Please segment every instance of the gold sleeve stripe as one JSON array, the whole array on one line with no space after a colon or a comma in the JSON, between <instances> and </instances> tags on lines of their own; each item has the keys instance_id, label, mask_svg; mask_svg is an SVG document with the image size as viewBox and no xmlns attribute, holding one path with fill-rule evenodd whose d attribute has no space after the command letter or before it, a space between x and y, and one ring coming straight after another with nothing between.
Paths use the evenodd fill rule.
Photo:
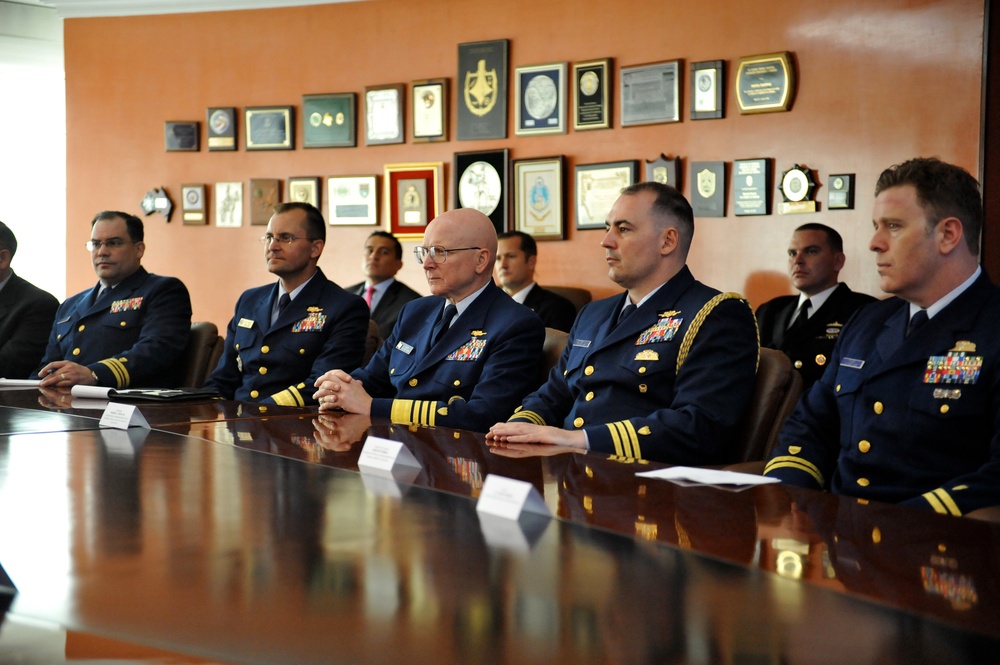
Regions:
<instances>
[{"instance_id":1,"label":"gold sleeve stripe","mask_svg":"<svg viewBox=\"0 0 1000 665\"><path fill-rule=\"evenodd\" d=\"M772 459L766 466L764 470L765 475L772 470L783 468L790 468L804 471L813 477L821 487L825 485L823 475L815 465L802 458L791 456L780 456Z\"/></svg>"},{"instance_id":2,"label":"gold sleeve stripe","mask_svg":"<svg viewBox=\"0 0 1000 665\"><path fill-rule=\"evenodd\" d=\"M299 390L294 386L290 386L289 388L271 396L276 404L284 406L305 406L305 402Z\"/></svg>"},{"instance_id":3,"label":"gold sleeve stripe","mask_svg":"<svg viewBox=\"0 0 1000 665\"><path fill-rule=\"evenodd\" d=\"M684 362L704 321L718 304L726 300L733 299L743 302L750 310L753 319L757 320L752 309L746 299L737 293L731 292L718 294L706 303L697 314L689 326L686 332L678 352L675 373L679 373ZM759 331L758 333L758 365L759 363Z\"/></svg>"},{"instance_id":4,"label":"gold sleeve stripe","mask_svg":"<svg viewBox=\"0 0 1000 665\"><path fill-rule=\"evenodd\" d=\"M110 369L114 376L117 384L116 388L122 389L128 387L130 380L130 376L124 363L114 358L107 359L99 361Z\"/></svg>"},{"instance_id":5,"label":"gold sleeve stripe","mask_svg":"<svg viewBox=\"0 0 1000 665\"><path fill-rule=\"evenodd\" d=\"M958 516L962 515L961 511L944 488L938 488L924 494L923 496L937 513Z\"/></svg>"},{"instance_id":6,"label":"gold sleeve stripe","mask_svg":"<svg viewBox=\"0 0 1000 665\"><path fill-rule=\"evenodd\" d=\"M394 399L390 411L390 418L393 423L402 424L417 424L431 426L435 426L438 401L418 400Z\"/></svg>"},{"instance_id":7,"label":"gold sleeve stripe","mask_svg":"<svg viewBox=\"0 0 1000 665\"><path fill-rule=\"evenodd\" d=\"M638 436L631 422L627 420L607 423L615 448L616 454L622 456L635 459L641 459L641 454L638 440Z\"/></svg>"},{"instance_id":8,"label":"gold sleeve stripe","mask_svg":"<svg viewBox=\"0 0 1000 665\"><path fill-rule=\"evenodd\" d=\"M544 418L539 414L532 411L523 410L515 413L508 420L508 422L515 421L525 420L537 425L545 426L546 424Z\"/></svg>"}]
</instances>

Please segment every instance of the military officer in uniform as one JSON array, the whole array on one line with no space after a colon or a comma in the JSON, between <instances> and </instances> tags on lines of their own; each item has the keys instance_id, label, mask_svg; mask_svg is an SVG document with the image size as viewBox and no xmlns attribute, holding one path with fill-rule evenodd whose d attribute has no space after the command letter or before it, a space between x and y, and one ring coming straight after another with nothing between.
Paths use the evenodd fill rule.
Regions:
<instances>
[{"instance_id":1,"label":"military officer in uniform","mask_svg":"<svg viewBox=\"0 0 1000 665\"><path fill-rule=\"evenodd\" d=\"M523 304L533 310L542 320L546 327L566 332L571 328L576 315L576 307L567 299L538 285L534 280L534 274L537 262L537 245L532 235L519 231L504 232L498 236L498 253L496 259L496 276L499 284L515 301Z\"/></svg>"},{"instance_id":2,"label":"military officer in uniform","mask_svg":"<svg viewBox=\"0 0 1000 665\"><path fill-rule=\"evenodd\" d=\"M366 280L347 288L348 292L363 296L370 309L370 318L375 321L379 328L380 336L384 338L391 333L403 305L422 296L407 285L395 279L395 275L402 267L402 246L396 237L385 231L375 231L367 238L364 249L363 268Z\"/></svg>"},{"instance_id":3,"label":"military officer in uniform","mask_svg":"<svg viewBox=\"0 0 1000 665\"><path fill-rule=\"evenodd\" d=\"M919 158L888 168L881 174L875 188L874 233L870 242L883 291L898 296L862 307L842 330L826 373L803 398L783 428L765 474L794 485L824 489L856 497L908 505L953 515L1000 504L1000 323L1000 288L992 284L977 262L983 213L977 181L963 169L937 160Z\"/></svg>"},{"instance_id":4,"label":"military officer in uniform","mask_svg":"<svg viewBox=\"0 0 1000 665\"><path fill-rule=\"evenodd\" d=\"M582 308L570 333L566 349L544 385L522 402L522 407L507 422L493 425L486 440L501 446L552 444L582 448L637 459L649 459L679 464L721 464L736 457L731 445L752 394L759 351L753 312L746 301L734 293L721 293L695 280L685 263L695 227L689 202L674 187L650 181L625 188L606 218L607 233L602 241L611 279L628 290L624 294L594 302Z\"/></svg>"},{"instance_id":5,"label":"military officer in uniform","mask_svg":"<svg viewBox=\"0 0 1000 665\"><path fill-rule=\"evenodd\" d=\"M284 406L304 406L313 404L311 386L323 369L333 364L355 369L363 360L369 314L364 299L347 292L325 276L317 264L325 245L326 225L320 211L306 202L288 202L280 205L269 221L265 234L261 239L268 271L278 276L278 283L254 288L243 293L237 302L234 316L228 326L224 352L205 387L217 389L226 398Z\"/></svg>"},{"instance_id":6,"label":"military officer in uniform","mask_svg":"<svg viewBox=\"0 0 1000 665\"><path fill-rule=\"evenodd\" d=\"M93 288L68 298L57 311L41 366L36 373L42 388L96 385L120 389L130 387L175 387L179 380L180 360L186 348L191 329L191 306L188 291L180 279L149 274L141 265L145 247L143 222L131 214L115 211L102 211L92 221L91 239L87 244L99 282Z\"/></svg>"},{"instance_id":7,"label":"military officer in uniform","mask_svg":"<svg viewBox=\"0 0 1000 665\"><path fill-rule=\"evenodd\" d=\"M764 303L756 312L760 334L761 346L783 351L791 360L803 378L803 388L807 389L817 380L824 370L842 326L856 309L875 300L871 295L852 292L846 284L837 281L846 259L841 236L834 228L818 223L810 223L798 227L794 232L788 248L789 273L793 284L801 293L797 296L782 296Z\"/></svg>"},{"instance_id":8,"label":"military officer in uniform","mask_svg":"<svg viewBox=\"0 0 1000 665\"><path fill-rule=\"evenodd\" d=\"M464 208L443 213L428 225L422 245L415 248L415 254L424 270L432 295L412 301L404 307L392 333L367 366L349 374L341 369L330 370L315 383L321 411L336 409L388 419L395 423L439 426L485 432L493 422L510 414L532 387L544 337L543 323L533 312L509 299L491 280L497 245L496 233L489 219L476 209Z\"/></svg>"}]
</instances>

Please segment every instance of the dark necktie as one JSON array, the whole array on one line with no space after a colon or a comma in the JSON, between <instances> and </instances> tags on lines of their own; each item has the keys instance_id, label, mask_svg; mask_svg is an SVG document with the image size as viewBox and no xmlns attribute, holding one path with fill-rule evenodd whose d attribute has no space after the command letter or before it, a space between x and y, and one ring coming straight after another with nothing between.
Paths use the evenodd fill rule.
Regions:
<instances>
[{"instance_id":1,"label":"dark necktie","mask_svg":"<svg viewBox=\"0 0 1000 665\"><path fill-rule=\"evenodd\" d=\"M808 313L811 306L811 301L807 298L803 302L799 308L796 317L788 329L788 333L795 333L801 331L806 326L809 317Z\"/></svg>"},{"instance_id":2,"label":"dark necktie","mask_svg":"<svg viewBox=\"0 0 1000 665\"><path fill-rule=\"evenodd\" d=\"M287 307L290 303L291 299L289 293L285 293L281 295L278 301L277 308L273 316L272 321L272 325L277 321L281 314Z\"/></svg>"},{"instance_id":3,"label":"dark necktie","mask_svg":"<svg viewBox=\"0 0 1000 665\"><path fill-rule=\"evenodd\" d=\"M908 337L929 320L926 310L920 308L910 319L906 331L905 336Z\"/></svg>"},{"instance_id":4,"label":"dark necktie","mask_svg":"<svg viewBox=\"0 0 1000 665\"><path fill-rule=\"evenodd\" d=\"M438 342L448 329L452 320L457 313L457 307L453 304L448 303L444 308L442 315L435 325L432 334L432 346L438 343Z\"/></svg>"},{"instance_id":5,"label":"dark necktie","mask_svg":"<svg viewBox=\"0 0 1000 665\"><path fill-rule=\"evenodd\" d=\"M637 310L635 305L629 302L620 312L617 320L615 326L616 327L622 323L626 319Z\"/></svg>"},{"instance_id":6,"label":"dark necktie","mask_svg":"<svg viewBox=\"0 0 1000 665\"><path fill-rule=\"evenodd\" d=\"M110 290L108 287L101 285L92 300L91 305L95 305L103 299L104 295Z\"/></svg>"}]
</instances>

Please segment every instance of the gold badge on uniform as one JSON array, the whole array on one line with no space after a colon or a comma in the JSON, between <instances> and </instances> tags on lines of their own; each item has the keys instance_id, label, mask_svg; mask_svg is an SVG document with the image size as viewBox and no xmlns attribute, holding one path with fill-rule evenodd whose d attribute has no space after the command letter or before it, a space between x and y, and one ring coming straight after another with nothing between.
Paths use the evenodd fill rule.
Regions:
<instances>
[{"instance_id":1,"label":"gold badge on uniform","mask_svg":"<svg viewBox=\"0 0 1000 665\"><path fill-rule=\"evenodd\" d=\"M310 306L306 309L308 313L317 313L322 311L322 308L314 306Z\"/></svg>"},{"instance_id":2,"label":"gold badge on uniform","mask_svg":"<svg viewBox=\"0 0 1000 665\"><path fill-rule=\"evenodd\" d=\"M641 361L655 361L659 360L659 356L657 352L650 349L646 349L636 354L634 360Z\"/></svg>"},{"instance_id":3,"label":"gold badge on uniform","mask_svg":"<svg viewBox=\"0 0 1000 665\"><path fill-rule=\"evenodd\" d=\"M824 366L826 364L827 360L826 356L822 354L818 354L817 356L816 354L815 360L816 364L820 366Z\"/></svg>"},{"instance_id":4,"label":"gold badge on uniform","mask_svg":"<svg viewBox=\"0 0 1000 665\"><path fill-rule=\"evenodd\" d=\"M844 324L837 322L832 322L827 325L825 332L825 339L837 339Z\"/></svg>"},{"instance_id":5,"label":"gold badge on uniform","mask_svg":"<svg viewBox=\"0 0 1000 665\"><path fill-rule=\"evenodd\" d=\"M955 352L961 352L974 353L976 350L976 344L970 341L957 341L955 347L950 351Z\"/></svg>"},{"instance_id":6,"label":"gold badge on uniform","mask_svg":"<svg viewBox=\"0 0 1000 665\"><path fill-rule=\"evenodd\" d=\"M471 332L471 336L474 337L479 337L486 336L488 332L481 330L476 329L478 330L472 330Z\"/></svg>"}]
</instances>

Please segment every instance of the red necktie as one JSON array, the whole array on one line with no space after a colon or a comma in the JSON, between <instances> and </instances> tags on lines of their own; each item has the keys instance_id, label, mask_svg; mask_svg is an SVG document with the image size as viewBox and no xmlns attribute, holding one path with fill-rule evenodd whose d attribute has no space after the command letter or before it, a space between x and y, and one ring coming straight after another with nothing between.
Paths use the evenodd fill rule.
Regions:
<instances>
[{"instance_id":1,"label":"red necktie","mask_svg":"<svg viewBox=\"0 0 1000 665\"><path fill-rule=\"evenodd\" d=\"M369 285L366 289L364 296L364 300L365 300L371 310L371 305L373 293L375 286Z\"/></svg>"}]
</instances>

